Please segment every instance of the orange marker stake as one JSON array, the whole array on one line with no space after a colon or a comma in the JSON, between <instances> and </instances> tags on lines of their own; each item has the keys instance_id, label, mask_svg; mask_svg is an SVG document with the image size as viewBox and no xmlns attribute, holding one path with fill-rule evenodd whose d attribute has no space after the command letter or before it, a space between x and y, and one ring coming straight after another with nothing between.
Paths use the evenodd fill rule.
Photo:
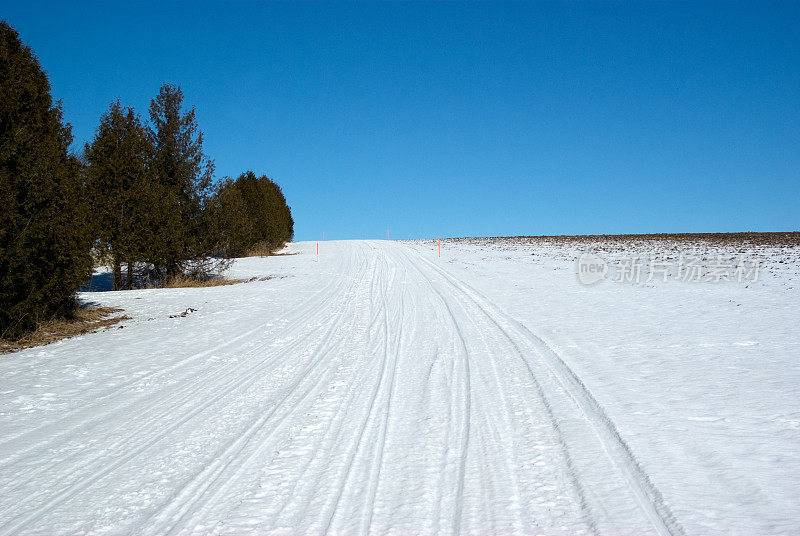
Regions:
<instances>
[{"instance_id":1,"label":"orange marker stake","mask_svg":"<svg viewBox=\"0 0 800 536\"><path fill-rule=\"evenodd\" d=\"M316 246L316 259L318 263L319 251L319 245L317 241Z\"/></svg>"},{"instance_id":2,"label":"orange marker stake","mask_svg":"<svg viewBox=\"0 0 800 536\"><path fill-rule=\"evenodd\" d=\"M387 240L390 240L389 235L389 231L387 228Z\"/></svg>"},{"instance_id":3,"label":"orange marker stake","mask_svg":"<svg viewBox=\"0 0 800 536\"><path fill-rule=\"evenodd\" d=\"M441 240L442 239L438 238L438 256L441 257Z\"/></svg>"}]
</instances>

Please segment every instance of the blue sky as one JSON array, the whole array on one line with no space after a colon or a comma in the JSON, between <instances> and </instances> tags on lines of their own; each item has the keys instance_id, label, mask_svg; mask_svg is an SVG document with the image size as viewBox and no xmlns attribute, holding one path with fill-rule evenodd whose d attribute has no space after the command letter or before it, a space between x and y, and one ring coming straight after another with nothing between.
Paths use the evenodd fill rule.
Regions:
<instances>
[{"instance_id":1,"label":"blue sky","mask_svg":"<svg viewBox=\"0 0 800 536\"><path fill-rule=\"evenodd\" d=\"M100 115L116 97L146 116L148 104L163 81L180 84L188 104L195 106L207 153L215 160L218 178L248 170L266 174L281 184L295 216L296 239L385 237L388 228L393 238L600 233L781 231L800 228L800 3L398 3L219 3L157 2L47 3L5 1L0 13L36 52L75 132L76 150L92 137Z\"/></svg>"}]
</instances>

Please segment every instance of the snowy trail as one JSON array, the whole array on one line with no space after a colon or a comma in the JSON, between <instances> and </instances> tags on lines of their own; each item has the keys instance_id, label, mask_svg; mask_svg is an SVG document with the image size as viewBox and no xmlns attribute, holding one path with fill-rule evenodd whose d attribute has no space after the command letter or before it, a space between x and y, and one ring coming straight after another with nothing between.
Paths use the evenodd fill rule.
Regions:
<instances>
[{"instance_id":1,"label":"snowy trail","mask_svg":"<svg viewBox=\"0 0 800 536\"><path fill-rule=\"evenodd\" d=\"M683 534L657 488L597 401L557 352L474 289L407 245L380 240L327 243L325 257L291 284L303 297L285 305L258 284L214 288L219 297L239 301L240 317L220 331L214 344L198 347L199 330L217 330L208 319L191 329L150 333L156 339L134 364L142 368L121 382L86 384L86 393L66 410L30 416L31 424L0 438L0 534L75 533L193 534L197 533L466 534ZM278 319L258 316L276 313L275 302L281 306ZM114 333L95 334L107 341Z\"/></svg>"}]
</instances>

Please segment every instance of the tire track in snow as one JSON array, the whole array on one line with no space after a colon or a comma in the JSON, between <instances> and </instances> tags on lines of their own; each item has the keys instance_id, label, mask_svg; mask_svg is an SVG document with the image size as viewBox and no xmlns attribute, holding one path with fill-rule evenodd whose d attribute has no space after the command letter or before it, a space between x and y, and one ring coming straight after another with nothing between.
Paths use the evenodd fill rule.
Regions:
<instances>
[{"instance_id":1,"label":"tire track in snow","mask_svg":"<svg viewBox=\"0 0 800 536\"><path fill-rule=\"evenodd\" d=\"M10 519L0 530L0 534L12 534L33 522L43 513L58 506L154 445L181 426L199 415L205 410L226 397L233 391L253 385L261 378L252 367L222 386L218 386L219 392L177 419L172 419L169 425L158 430L157 434L128 451L122 456L116 457L110 462L103 458L89 460L79 466L71 468L70 473L79 472L84 473L88 471L89 475L84 477L53 494L47 499L36 508L22 513ZM261 361L257 371L268 372L271 365L305 342L310 335L294 339L276 354ZM334 326L332 324L321 341L326 342ZM209 385L205 383L199 386L202 391L209 391ZM140 429L152 427L152 421L147 421ZM168 407L167 415L174 413L174 406ZM190 387L197 384L189 384ZM159 405L158 400L155 405Z\"/></svg>"},{"instance_id":2,"label":"tire track in snow","mask_svg":"<svg viewBox=\"0 0 800 536\"><path fill-rule=\"evenodd\" d=\"M323 368L324 359L335 345L329 341L329 347L316 354L313 365L299 374L298 380L288 388L283 396L274 406L272 410L252 422L242 434L232 441L215 458L214 462L204 467L177 495L174 501L160 511L158 516L166 519L152 528L148 527L147 531L159 534L172 534L179 530L178 525L185 522L184 517L192 512L192 507L196 506L219 480L226 471L234 467L234 474L219 484L217 488L211 492L205 503L209 503L217 496L223 494L242 473L242 469L247 467L247 462L255 456L261 449L237 463L237 459L247 446L268 422L272 425L268 434L261 439L264 444L276 433L281 430L282 424L315 393L327 375L320 374L286 412L276 418L274 422L269 422L286 404L293 397L297 397L297 392L301 384L307 381L317 368ZM194 515L201 509L194 509Z\"/></svg>"},{"instance_id":3,"label":"tire track in snow","mask_svg":"<svg viewBox=\"0 0 800 536\"><path fill-rule=\"evenodd\" d=\"M330 458L331 453L323 450L322 445L328 443L332 435L339 435L342 427L340 421L348 409L353 398L357 397L359 388L356 384L360 376L353 374L345 393L338 400L335 411L327 423L324 434L319 442L320 447L311 453L311 457L304 466L302 472L278 510L277 515L281 514L287 507L291 497L296 496L300 483L305 481L314 464L322 458ZM364 341L364 354L371 353L367 350L372 342L372 332L382 315L382 309L365 308L355 315L354 331L358 331L362 315L366 317L365 327L363 331ZM375 275L377 271L377 262L374 256L369 271L373 277L365 278L361 281L369 281L370 289L366 302L373 303L372 298L377 282ZM321 461L323 463L330 463L330 459Z\"/></svg>"},{"instance_id":4,"label":"tire track in snow","mask_svg":"<svg viewBox=\"0 0 800 536\"><path fill-rule=\"evenodd\" d=\"M303 324L315 314L314 308L298 309L301 313L285 336L295 337L299 331L302 336L292 340L289 349L283 349L276 355L268 355L254 366L246 358L269 346L270 341L260 344L244 353L238 360L235 366L201 371L174 385L168 385L154 395L137 397L131 402L109 409L92 420L93 426L109 422L120 423L112 432L122 429L126 432L113 442L102 444L103 452L113 452L131 443L139 441L155 428L152 424L174 416L175 410L194 403L197 394L209 391L211 385L215 386L213 390L222 391L226 394L252 385L258 376L253 374L253 370L268 370L271 365L292 348L300 346L320 328L316 328L307 333L302 333ZM83 448L63 457L25 472L25 480L13 488L7 488L7 493L20 489L40 474L46 474L55 468L65 473L64 463L76 460L67 469L66 474L78 474L98 465L102 460L88 458ZM33 446L23 453L28 455L32 451L47 449L61 434ZM138 424L131 427L128 419L124 418L129 412L135 414ZM311 300L320 302L327 297L326 293L319 293ZM143 410L136 408L142 399L146 402ZM0 513L5 513L19 503L4 508ZM257 332L263 327L259 327L247 333ZM203 404L202 409L208 408L210 404ZM233 341L242 340L241 335ZM160 437L157 430L156 440ZM36 496L25 496L29 499ZM214 401L221 399L217 396Z\"/></svg>"},{"instance_id":5,"label":"tire track in snow","mask_svg":"<svg viewBox=\"0 0 800 536\"><path fill-rule=\"evenodd\" d=\"M498 394L504 408L499 419L506 424L507 430L505 436L500 438L502 445L511 451L511 457L514 457L514 441L511 432L510 408L505 390L501 384L495 361L496 346L493 348L486 338L486 326L479 325L477 317L487 317L489 328L499 328L481 307L474 312L476 305L473 300L465 296L463 292L447 293L442 292L434 279L421 267L417 261L405 252L404 263L414 267L439 297L449 314L450 319L464 346L465 355L470 354L466 348L466 340L461 333L458 320L453 310L461 310L471 329L466 330L471 333L476 333L487 350L493 373L495 389L488 390ZM574 469L571 456L560 429L558 421L553 413L549 403L536 378L532 378L543 409L553 431L564 459L569 477L576 494L576 498L590 532L596 535L597 531L594 519L588 505L582 485ZM485 415L486 408L491 407L492 402L487 399L482 406L480 392L469 395L475 398L475 415ZM518 495L520 490L516 473L516 468L512 466L508 456L503 459L509 476ZM483 426L491 430L497 430L496 422L491 418L484 416ZM442 282L449 287L454 288L452 283L446 276ZM505 331L501 330L500 333L513 344Z\"/></svg>"},{"instance_id":6,"label":"tire track in snow","mask_svg":"<svg viewBox=\"0 0 800 536\"><path fill-rule=\"evenodd\" d=\"M388 288L391 284L392 278L385 277L388 267L384 257L383 262L383 270L373 278L373 287L378 286L381 297L379 313L383 318L383 326L381 339L383 348L380 369L375 387L370 398L369 404L354 445L351 449L340 476L340 480L336 487L335 500L325 507L326 512L322 514L323 520L323 533L329 532L345 489L350 478L355 460L361 450L367 428L372 419L376 406L376 401L380 398L381 388L385 383L389 383L389 390L394 383L394 373L387 380L387 370L389 370L389 361L393 358L390 354L390 338L391 330L388 316L389 314L386 296ZM370 296L370 304L375 303L374 290ZM374 473L372 466L369 471L371 478ZM375 248L370 245L370 249L375 253ZM396 352L394 356L396 365ZM402 318L402 312L398 315ZM388 417L388 407L386 413Z\"/></svg>"},{"instance_id":7,"label":"tire track in snow","mask_svg":"<svg viewBox=\"0 0 800 536\"><path fill-rule=\"evenodd\" d=\"M339 415L343 417L347 410L352 408L347 406L352 403L351 398L359 392L356 382L359 376L351 375L350 382L343 396L338 397L337 408L328 422L322 437L302 470L302 474L292 475L296 485L291 489L285 492L286 499L276 512L269 515L274 521L282 513L292 498L299 497L304 497L309 501L309 492L305 490L298 490L297 486L313 480L318 475L308 474L312 467L317 461L324 464L331 464L335 453L324 450L324 446L330 434L339 434L341 426L339 422ZM351 328L351 331L358 332L362 315L364 318L363 323L366 328L364 333L366 340L365 344L369 344L369 335L382 313L382 309L377 308L373 311L363 310L357 310L355 316L356 324L352 325L340 322L341 326ZM371 265L372 277L362 277L353 279L374 288L378 279L375 275L376 257L373 256ZM345 306L361 303L363 301L369 303L370 299L345 300ZM200 509L194 519L201 518L208 515ZM347 351L352 344L349 344L343 351ZM382 339L378 337L375 342L380 343ZM211 498L204 503L212 503ZM230 478L233 483L237 478ZM192 526L191 522L185 525ZM257 452L252 456L258 456Z\"/></svg>"},{"instance_id":8,"label":"tire track in snow","mask_svg":"<svg viewBox=\"0 0 800 536\"><path fill-rule=\"evenodd\" d=\"M199 380L177 384L176 390L162 389L155 398L152 396L144 398L148 403L144 411L136 411L138 424L131 427L128 420L114 417L124 417L135 404L127 404L120 408L115 408L102 416L94 419L96 425L105 423L110 420L122 423L112 431L123 429L125 433L113 442L103 444L103 451L114 451L138 439L153 429L153 423L172 417L176 411L187 405L193 405L198 394L209 391L209 385L215 385L215 390L222 389L227 393L249 385L254 382L242 383L242 377L254 378L251 374L253 366L251 362L243 364L242 360L255 354L270 344L265 343L245 352L236 364L243 366L215 370L216 374L207 375ZM26 479L31 479L57 468L63 472L65 463L75 460L66 472L70 474L78 473L97 463L96 459L86 459L86 451L76 450L65 457L53 460L50 464L40 465L25 474ZM275 359L272 355L256 364L257 369L266 368ZM25 486L26 482L22 482L6 491L12 492ZM38 449L44 449L53 441L49 441L41 445L34 445ZM296 340L295 345L304 342L304 337ZM247 373L243 375L241 369L247 366ZM9 509L4 509L0 513L4 513Z\"/></svg>"},{"instance_id":9,"label":"tire track in snow","mask_svg":"<svg viewBox=\"0 0 800 536\"><path fill-rule=\"evenodd\" d=\"M0 534L12 534L36 520L40 515L56 507L110 473L157 443L169 434L200 414L206 409L230 394L231 388L209 398L206 402L185 414L165 428L161 429L157 435L129 451L123 456L114 458L113 462L102 464L107 460L101 459L100 461L92 460L84 466L75 469L82 472L96 465L101 467L90 469L90 474L53 495L40 506L33 510L14 518L0 530ZM247 374L247 386L254 383L260 379L256 375ZM241 383L231 389L240 387Z\"/></svg>"},{"instance_id":10,"label":"tire track in snow","mask_svg":"<svg viewBox=\"0 0 800 536\"><path fill-rule=\"evenodd\" d=\"M324 445L331 444L336 445L331 436L340 436L343 426L342 422L353 401L364 388L356 384L363 377L352 374L345 393L341 396L336 404L336 410L328 421L323 435L318 444L318 448L312 452L311 456L303 468L302 472L296 480L290 491L286 493L286 499L282 501L275 515L280 516L287 508L291 500L298 496L299 486L306 481L307 476L313 476L309 473L319 464L330 465L334 457L335 453L325 449ZM371 353L368 349L373 342L371 336L374 328L383 314L381 309L370 310L364 309L364 313L367 318L366 326L364 330L364 354L367 355ZM370 283L370 297L374 295L377 280L375 276L377 264L373 263L372 268L373 277L369 279ZM381 377L379 371L375 385L379 385ZM371 374L371 369L367 368L366 378ZM356 325L358 325L361 314L357 315ZM368 302L372 303L371 297Z\"/></svg>"},{"instance_id":11,"label":"tire track in snow","mask_svg":"<svg viewBox=\"0 0 800 536\"><path fill-rule=\"evenodd\" d=\"M523 339L545 363L567 393L578 406L591 424L609 457L625 478L644 512L650 520L655 530L662 535L683 535L684 531L669 509L660 493L641 466L613 423L585 385L557 353L542 340L521 324L507 315L476 291L415 251L411 253L439 273L450 282L453 287L472 299L479 308L516 344L516 337ZM529 367L530 375L536 377L533 369ZM526 354L520 349L521 356Z\"/></svg>"},{"instance_id":12,"label":"tire track in snow","mask_svg":"<svg viewBox=\"0 0 800 536\"><path fill-rule=\"evenodd\" d=\"M533 385L562 454L571 483L575 491L577 501L585 519L589 531L593 534L598 534L596 522L587 501L584 487L576 471L572 456L558 420L546 395L539 381L530 369L525 363ZM517 344L503 328L489 315L483 307L453 284L453 280L445 276L444 281L448 286L457 288L458 292L452 293L451 298L459 301L458 307L465 311L465 315L473 327L473 332L478 334L488 350L492 349L485 336L485 327L478 324L477 318L482 317L487 319L489 325L495 329L499 328L502 335L516 350L519 357L525 362L524 355ZM494 374L496 390L503 402L505 410L501 418L510 426L508 398L502 386L495 362L495 356L489 351L491 364ZM511 465L507 464L512 479L519 490L514 469ZM504 444L513 450L513 441L506 438ZM487 419L487 426L494 427L494 421ZM467 311L477 308L476 315ZM414 262L409 255L408 262L413 266ZM430 282L433 287L433 280L426 276Z\"/></svg>"},{"instance_id":13,"label":"tire track in snow","mask_svg":"<svg viewBox=\"0 0 800 536\"><path fill-rule=\"evenodd\" d=\"M357 243L347 245L333 281L292 314L280 336L306 330L305 320L316 315L335 315L256 360L264 347L257 328L238 341L226 341L228 353L245 352L248 358L231 367L176 371L177 386L167 387L140 411L143 422L125 433L133 444L114 459L116 448L87 461L89 450L58 469L65 481L52 486L41 478L34 495L22 498L22 512L4 521L0 532L63 526L49 523L70 517L69 508L84 516L103 506L127 507L122 498L108 502L96 494L116 488L110 477L130 477L134 462L148 468L147 455L184 464L159 491L153 506L135 506L123 525L128 532L160 534L261 531L331 533L522 533L555 529L570 526L598 531L582 490L586 484L572 464L568 442L559 424L582 414L578 426L589 433L591 453L603 449L656 529L664 535L682 532L651 482L592 395L557 354L547 355L547 346L471 288L400 243ZM201 438L214 435L209 423L228 415L239 419L195 460L160 452L186 443L179 435L197 422ZM96 432L124 429L113 420L133 393L121 392ZM285 373L261 398L256 390L276 366ZM90 487L97 504L86 503L79 494ZM556 460L543 470L533 468L534 460ZM541 478L557 478L554 486L537 487ZM321 267L313 282L328 277ZM33 453L46 460L42 444ZM238 408L228 409L230 400L240 400ZM102 528L88 520L82 527Z\"/></svg>"},{"instance_id":14,"label":"tire track in snow","mask_svg":"<svg viewBox=\"0 0 800 536\"><path fill-rule=\"evenodd\" d=\"M176 534L187 528L191 532L206 512L206 507L212 504L216 497L223 495L241 479L251 461L259 457L269 445L268 440L277 433L291 415L298 412L299 404L306 401L314 394L320 392L317 388L327 376L323 373L296 403L273 422L269 420L276 412L295 392L300 383L307 379L309 372L300 374L294 387L286 390L286 394L267 415L256 420L244 433L229 444L216 458L214 462L199 472L165 505L161 509L152 519L145 532L157 534ZM342 329L341 315L336 315L337 321L329 324L325 339L330 343L324 349L310 352L316 366L323 368L326 363L325 358L335 350L338 344L347 339L348 332ZM267 424L272 425L265 437L260 440L260 446L251 453L244 456L244 451L248 444L264 429ZM350 290L366 278L352 277ZM333 309L337 304L337 300L332 300L328 293L325 300ZM335 331L341 332L332 344L332 334ZM225 473L231 471L231 475L222 480ZM319 314L312 306L309 310ZM353 301L345 299L345 303Z\"/></svg>"},{"instance_id":15,"label":"tire track in snow","mask_svg":"<svg viewBox=\"0 0 800 536\"><path fill-rule=\"evenodd\" d=\"M380 478L392 404L391 403L394 392L395 380L397 373L399 358L402 352L402 340L404 321L404 296L405 288L400 293L400 304L394 321L398 326L394 340L393 361L384 417L379 433L379 438L376 445L376 451L370 464L370 479L366 491L366 498L364 508L361 516L362 520L360 528L362 534L368 534L370 530L377 492ZM394 279L390 279L386 284L383 296L383 300L385 315L388 315L388 304L386 298L386 294ZM390 333L388 316L386 321L385 328L387 335ZM385 348L388 355L389 346Z\"/></svg>"},{"instance_id":16,"label":"tire track in snow","mask_svg":"<svg viewBox=\"0 0 800 536\"><path fill-rule=\"evenodd\" d=\"M130 408L139 406L141 402L149 400L151 395L147 393L126 400L123 405L114 407L101 413L96 413L96 408L104 407L107 401L128 389L179 370L206 357L226 349L235 350L237 342L244 341L263 331L264 325L259 325L211 348L190 355L167 367L155 370L127 381L93 398L91 403L72 410L57 419L42 424L31 430L25 431L12 437L4 438L0 443L0 468L10 464L23 457L30 456L32 451L43 449L65 437L73 436L78 432L90 431L97 425L107 422L112 415L126 413ZM332 288L339 282L333 277L326 286L316 292L309 300L313 303L325 303ZM309 301L295 306L289 313L298 311L302 314L295 323L304 321L319 313L309 306ZM80 423L69 428L69 425L76 422ZM200 371L195 375L201 375L204 371Z\"/></svg>"},{"instance_id":17,"label":"tire track in snow","mask_svg":"<svg viewBox=\"0 0 800 536\"><path fill-rule=\"evenodd\" d=\"M457 387L463 384L463 392L455 391L463 400L463 407L460 413L460 418L457 425L459 440L458 458L459 462L456 480L456 491L453 501L453 514L451 522L451 533L456 534L460 532L464 499L464 493L467 457L470 437L471 389L469 356L466 341L452 308L444 294L440 291L427 274L412 262L404 263L417 269L416 270L426 281L439 298L447 313L449 321L458 339L460 359L462 365L461 376L452 375L452 380ZM463 382L458 382L456 378L460 378ZM406 255L407 260L411 259Z\"/></svg>"}]
</instances>

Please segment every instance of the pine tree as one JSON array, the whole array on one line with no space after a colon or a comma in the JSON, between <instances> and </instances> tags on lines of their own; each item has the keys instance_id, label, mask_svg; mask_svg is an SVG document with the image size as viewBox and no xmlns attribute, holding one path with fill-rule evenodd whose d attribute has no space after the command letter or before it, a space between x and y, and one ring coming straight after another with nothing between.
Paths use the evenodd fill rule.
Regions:
<instances>
[{"instance_id":1,"label":"pine tree","mask_svg":"<svg viewBox=\"0 0 800 536\"><path fill-rule=\"evenodd\" d=\"M187 267L188 262L210 254L207 236L206 220L203 216L203 209L210 191L214 165L203 154L203 134L198 129L193 108L186 113L182 112L183 95L179 86L164 84L150 106L151 129L150 134L154 150L152 169L154 182L153 191L157 192L159 201L154 213L158 223L152 261L167 278L175 276Z\"/></svg>"},{"instance_id":2,"label":"pine tree","mask_svg":"<svg viewBox=\"0 0 800 536\"><path fill-rule=\"evenodd\" d=\"M237 184L231 178L227 178L218 185L217 190L210 202L207 209L208 217L213 226L218 252L227 257L237 257L245 255L248 249L254 242L255 231L253 222L248 212L248 207Z\"/></svg>"},{"instance_id":3,"label":"pine tree","mask_svg":"<svg viewBox=\"0 0 800 536\"><path fill-rule=\"evenodd\" d=\"M266 187L269 191L269 194L273 200L273 205L275 208L275 213L276 229L274 245L276 249L291 241L294 236L294 222L291 214L291 210L279 185L265 176L266 182Z\"/></svg>"},{"instance_id":4,"label":"pine tree","mask_svg":"<svg viewBox=\"0 0 800 536\"><path fill-rule=\"evenodd\" d=\"M257 176L251 170L242 174L235 180L228 179L219 186L210 209L221 241L221 248L228 256L243 256L254 250L265 252L274 251L293 238L293 222L290 209L279 186L266 176Z\"/></svg>"},{"instance_id":5,"label":"pine tree","mask_svg":"<svg viewBox=\"0 0 800 536\"><path fill-rule=\"evenodd\" d=\"M102 116L93 141L85 146L85 156L88 166L87 170L88 186L95 214L97 247L112 264L114 289L122 288L121 263L127 263L127 280L124 287L131 288L134 264L149 260L153 240L153 220L152 208L157 200L152 197L149 164L153 151L148 134L131 107L123 109L118 101L111 104L108 111Z\"/></svg>"},{"instance_id":6,"label":"pine tree","mask_svg":"<svg viewBox=\"0 0 800 536\"><path fill-rule=\"evenodd\" d=\"M67 151L72 140L70 125L63 123L60 105L52 101L49 82L31 49L21 42L16 31L7 22L0 22L0 337L15 338L36 327L38 322L58 314L67 315L75 306L74 293L87 278L91 271L90 242L87 220L88 210L80 162Z\"/></svg>"}]
</instances>

